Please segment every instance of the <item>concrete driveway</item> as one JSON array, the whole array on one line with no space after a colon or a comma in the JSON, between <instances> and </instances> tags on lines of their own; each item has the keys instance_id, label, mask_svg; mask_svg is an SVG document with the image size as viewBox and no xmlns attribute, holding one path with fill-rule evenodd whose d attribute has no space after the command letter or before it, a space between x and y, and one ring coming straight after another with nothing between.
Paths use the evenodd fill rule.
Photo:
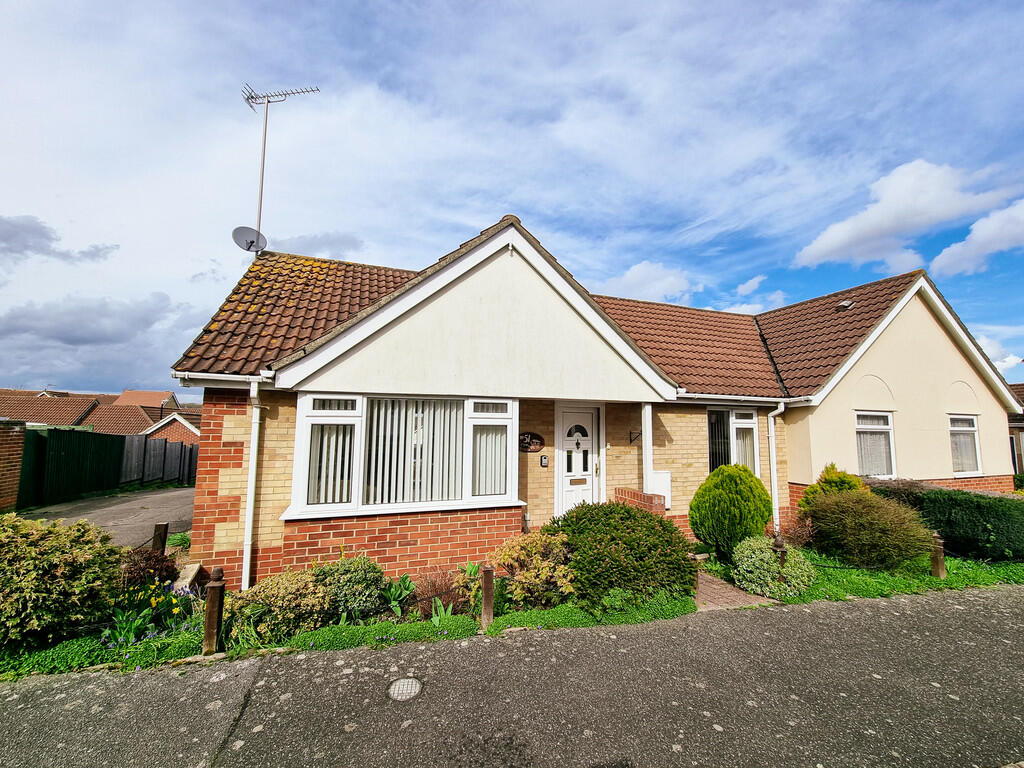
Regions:
<instances>
[{"instance_id":1,"label":"concrete driveway","mask_svg":"<svg viewBox=\"0 0 1024 768\"><path fill-rule=\"evenodd\" d=\"M135 492L111 496L77 500L34 510L23 515L27 518L52 520L61 519L71 522L84 519L101 526L112 534L114 543L123 546L138 546L152 537L154 524L161 522L170 522L170 532L190 530L192 523L194 488L174 488L160 490Z\"/></svg>"},{"instance_id":2,"label":"concrete driveway","mask_svg":"<svg viewBox=\"0 0 1024 768\"><path fill-rule=\"evenodd\" d=\"M499 638L335 652L312 652L126 674L102 672L0 683L0 766L236 766L278 768L282 766L516 766L589 767L672 766L801 766L820 768L879 766L999 767L1024 757L1024 587L1003 588L896 598L702 613L641 626L517 632ZM392 701L386 694L390 682L409 675L422 680L423 691L409 702Z\"/></svg>"}]
</instances>

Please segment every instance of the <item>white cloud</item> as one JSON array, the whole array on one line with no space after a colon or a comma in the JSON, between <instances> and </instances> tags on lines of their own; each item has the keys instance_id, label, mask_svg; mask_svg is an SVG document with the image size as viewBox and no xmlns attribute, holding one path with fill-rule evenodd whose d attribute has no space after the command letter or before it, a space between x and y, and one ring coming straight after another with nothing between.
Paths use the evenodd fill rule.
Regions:
<instances>
[{"instance_id":1,"label":"white cloud","mask_svg":"<svg viewBox=\"0 0 1024 768\"><path fill-rule=\"evenodd\" d=\"M981 334L976 337L977 341L999 371L1005 375L1009 371L1022 363L1022 354L1014 353L1008 351L1001 341L985 334Z\"/></svg>"},{"instance_id":2,"label":"white cloud","mask_svg":"<svg viewBox=\"0 0 1024 768\"><path fill-rule=\"evenodd\" d=\"M783 306L786 300L785 293L779 289L770 293L762 295L756 301L741 302L714 308L720 311L742 314L757 314Z\"/></svg>"},{"instance_id":3,"label":"white cloud","mask_svg":"<svg viewBox=\"0 0 1024 768\"><path fill-rule=\"evenodd\" d=\"M762 282L767 278L762 274L751 278L737 286L736 293L741 296L747 295L756 291Z\"/></svg>"},{"instance_id":4,"label":"white cloud","mask_svg":"<svg viewBox=\"0 0 1024 768\"><path fill-rule=\"evenodd\" d=\"M701 290L702 286L693 284L687 274L683 270L655 262L642 261L633 265L622 274L604 281L596 286L595 292L620 297L662 302L689 303L691 292Z\"/></svg>"},{"instance_id":5,"label":"white cloud","mask_svg":"<svg viewBox=\"0 0 1024 768\"><path fill-rule=\"evenodd\" d=\"M936 226L988 209L1003 202L1010 194L1008 190L1000 189L974 193L966 190L973 180L967 174L947 165L936 165L920 158L896 168L870 185L871 202L861 211L848 218L830 225L808 245L798 252L793 266L816 266L829 262L844 262L858 265L870 262L884 262L891 272L905 271L921 265L923 261L919 254L906 247L906 241Z\"/></svg>"},{"instance_id":6,"label":"white cloud","mask_svg":"<svg viewBox=\"0 0 1024 768\"><path fill-rule=\"evenodd\" d=\"M1024 247L1024 198L1007 207L990 213L972 224L969 234L964 240L948 246L932 261L931 268L936 275L970 274L985 270L988 264L988 257L993 254L1017 248Z\"/></svg>"}]
</instances>

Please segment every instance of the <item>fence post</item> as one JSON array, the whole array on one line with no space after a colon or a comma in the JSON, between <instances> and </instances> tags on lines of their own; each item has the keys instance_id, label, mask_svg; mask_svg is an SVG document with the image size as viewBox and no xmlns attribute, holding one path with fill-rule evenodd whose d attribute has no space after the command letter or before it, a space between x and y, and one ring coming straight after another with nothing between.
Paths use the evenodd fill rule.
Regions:
<instances>
[{"instance_id":1,"label":"fence post","mask_svg":"<svg viewBox=\"0 0 1024 768\"><path fill-rule=\"evenodd\" d=\"M481 621L481 626L484 631L493 622L494 572L494 567L490 565L484 565L481 570L482 590Z\"/></svg>"},{"instance_id":2,"label":"fence post","mask_svg":"<svg viewBox=\"0 0 1024 768\"><path fill-rule=\"evenodd\" d=\"M780 567L779 582L786 583L786 577L782 572L786 564L787 550L786 546L782 538L781 534L776 534L775 538L771 546L773 550L778 554Z\"/></svg>"},{"instance_id":3,"label":"fence post","mask_svg":"<svg viewBox=\"0 0 1024 768\"><path fill-rule=\"evenodd\" d=\"M934 532L932 538L931 563L931 572L933 577L941 579L945 579L947 575L945 562L944 549L944 541L940 536L938 532Z\"/></svg>"},{"instance_id":4,"label":"fence post","mask_svg":"<svg viewBox=\"0 0 1024 768\"><path fill-rule=\"evenodd\" d=\"M152 540L152 549L164 554L169 527L168 522L154 524L154 532Z\"/></svg>"},{"instance_id":5,"label":"fence post","mask_svg":"<svg viewBox=\"0 0 1024 768\"><path fill-rule=\"evenodd\" d=\"M211 574L212 580L206 584L206 596L204 630L204 634L202 646L202 655L206 656L216 653L222 628L224 594L225 582L223 578L223 571L221 567L214 567Z\"/></svg>"}]
</instances>

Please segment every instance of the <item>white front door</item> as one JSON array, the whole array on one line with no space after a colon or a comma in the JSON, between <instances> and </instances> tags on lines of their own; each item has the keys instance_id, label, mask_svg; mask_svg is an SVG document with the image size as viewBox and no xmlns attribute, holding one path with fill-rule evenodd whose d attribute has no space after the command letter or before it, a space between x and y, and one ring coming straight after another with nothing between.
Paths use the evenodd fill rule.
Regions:
<instances>
[{"instance_id":1,"label":"white front door","mask_svg":"<svg viewBox=\"0 0 1024 768\"><path fill-rule=\"evenodd\" d=\"M598 462L598 453L594 450L600 446L597 431L598 409L593 408L564 409L560 422L561 428L557 440L560 496L555 514L561 514L581 503L591 503L598 497L595 491Z\"/></svg>"}]
</instances>

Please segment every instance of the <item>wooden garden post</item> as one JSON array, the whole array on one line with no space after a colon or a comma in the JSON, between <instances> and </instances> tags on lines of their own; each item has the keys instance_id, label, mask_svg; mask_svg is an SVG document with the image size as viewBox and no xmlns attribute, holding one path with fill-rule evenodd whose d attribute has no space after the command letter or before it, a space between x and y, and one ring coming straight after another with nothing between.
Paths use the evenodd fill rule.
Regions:
<instances>
[{"instance_id":1,"label":"wooden garden post","mask_svg":"<svg viewBox=\"0 0 1024 768\"><path fill-rule=\"evenodd\" d=\"M933 577L941 579L945 579L947 575L944 553L944 541L940 536L938 532L934 532L932 538L931 561L931 572Z\"/></svg>"},{"instance_id":2,"label":"wooden garden post","mask_svg":"<svg viewBox=\"0 0 1024 768\"><path fill-rule=\"evenodd\" d=\"M154 524L154 532L152 540L152 549L164 554L168 534L169 524L168 522Z\"/></svg>"},{"instance_id":3,"label":"wooden garden post","mask_svg":"<svg viewBox=\"0 0 1024 768\"><path fill-rule=\"evenodd\" d=\"M481 627L485 631L493 620L494 569L494 567L489 565L484 565L481 570L482 594L481 619Z\"/></svg>"},{"instance_id":4,"label":"wooden garden post","mask_svg":"<svg viewBox=\"0 0 1024 768\"><path fill-rule=\"evenodd\" d=\"M225 583L223 576L223 571L221 567L214 567L211 574L212 580L206 584L206 597L204 631L202 650L204 656L216 653L222 628L224 593Z\"/></svg>"}]
</instances>

